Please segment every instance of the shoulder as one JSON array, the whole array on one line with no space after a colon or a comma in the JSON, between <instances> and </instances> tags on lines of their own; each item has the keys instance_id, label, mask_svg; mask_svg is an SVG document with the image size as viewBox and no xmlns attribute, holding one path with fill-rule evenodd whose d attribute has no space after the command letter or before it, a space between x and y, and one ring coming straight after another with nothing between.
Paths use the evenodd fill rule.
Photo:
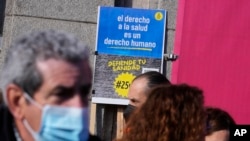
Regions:
<instances>
[{"instance_id":1,"label":"shoulder","mask_svg":"<svg viewBox=\"0 0 250 141\"><path fill-rule=\"evenodd\" d=\"M101 140L98 136L92 135L90 133L89 138L89 140L87 141L101 141Z\"/></svg>"}]
</instances>

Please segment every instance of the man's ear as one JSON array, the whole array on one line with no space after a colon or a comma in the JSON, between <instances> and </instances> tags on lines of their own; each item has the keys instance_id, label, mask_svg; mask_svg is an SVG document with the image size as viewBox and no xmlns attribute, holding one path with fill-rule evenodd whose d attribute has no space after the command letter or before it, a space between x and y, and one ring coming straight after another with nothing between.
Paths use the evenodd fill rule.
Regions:
<instances>
[{"instance_id":1,"label":"man's ear","mask_svg":"<svg viewBox=\"0 0 250 141\"><path fill-rule=\"evenodd\" d=\"M8 107L13 116L17 119L21 119L21 121L23 117L24 117L22 108L25 101L25 99L23 95L23 90L18 86L14 84L9 84L6 89L6 98L8 105Z\"/></svg>"}]
</instances>

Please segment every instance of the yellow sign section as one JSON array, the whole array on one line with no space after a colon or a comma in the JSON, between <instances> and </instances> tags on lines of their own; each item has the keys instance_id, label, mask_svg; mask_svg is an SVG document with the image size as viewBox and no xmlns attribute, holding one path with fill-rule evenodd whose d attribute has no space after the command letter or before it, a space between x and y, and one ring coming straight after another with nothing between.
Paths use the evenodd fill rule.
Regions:
<instances>
[{"instance_id":1,"label":"yellow sign section","mask_svg":"<svg viewBox=\"0 0 250 141\"><path fill-rule=\"evenodd\" d=\"M114 84L113 82L114 86L113 86L115 90L115 91L119 96L127 98L128 90L132 81L135 77L136 76L131 73L127 72L126 73L122 73L118 75L115 79Z\"/></svg>"},{"instance_id":2,"label":"yellow sign section","mask_svg":"<svg viewBox=\"0 0 250 141\"><path fill-rule=\"evenodd\" d=\"M160 12L156 12L155 15L155 19L159 21L163 19L163 14Z\"/></svg>"},{"instance_id":3,"label":"yellow sign section","mask_svg":"<svg viewBox=\"0 0 250 141\"><path fill-rule=\"evenodd\" d=\"M126 60L112 60L108 61L108 67L111 67L113 71L130 71L135 70L137 71L141 69L141 66L146 64L147 63L146 59L130 59Z\"/></svg>"}]
</instances>

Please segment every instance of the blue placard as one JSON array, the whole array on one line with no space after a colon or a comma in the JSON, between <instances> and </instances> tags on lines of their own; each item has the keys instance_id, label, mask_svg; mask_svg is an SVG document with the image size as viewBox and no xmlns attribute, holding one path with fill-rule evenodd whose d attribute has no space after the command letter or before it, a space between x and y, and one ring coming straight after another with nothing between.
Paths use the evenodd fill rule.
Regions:
<instances>
[{"instance_id":1,"label":"blue placard","mask_svg":"<svg viewBox=\"0 0 250 141\"><path fill-rule=\"evenodd\" d=\"M163 54L165 34L166 14L166 10L158 10L140 9L128 8L108 7L104 7L100 6L98 16L97 39L96 48L99 54L106 54L128 56L140 57L157 58L162 58Z\"/></svg>"}]
</instances>

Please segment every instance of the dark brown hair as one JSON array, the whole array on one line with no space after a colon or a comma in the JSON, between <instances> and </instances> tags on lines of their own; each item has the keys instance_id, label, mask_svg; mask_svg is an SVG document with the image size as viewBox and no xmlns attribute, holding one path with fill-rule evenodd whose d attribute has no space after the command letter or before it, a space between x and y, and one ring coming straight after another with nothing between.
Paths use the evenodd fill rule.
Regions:
<instances>
[{"instance_id":1,"label":"dark brown hair","mask_svg":"<svg viewBox=\"0 0 250 141\"><path fill-rule=\"evenodd\" d=\"M230 126L231 127L235 125L235 122L231 116L225 111L219 108L212 107L208 107L206 108L207 120L207 130L206 135L209 135L216 131L223 130L230 130Z\"/></svg>"},{"instance_id":2,"label":"dark brown hair","mask_svg":"<svg viewBox=\"0 0 250 141\"><path fill-rule=\"evenodd\" d=\"M124 133L124 135L121 140L124 141L200 141L204 140L205 132L205 123L206 118L204 106L204 99L202 91L200 89L183 84L181 85L160 86L153 89L149 94L149 96L146 101L141 108L136 111L128 122L127 126L128 132Z\"/></svg>"}]
</instances>

